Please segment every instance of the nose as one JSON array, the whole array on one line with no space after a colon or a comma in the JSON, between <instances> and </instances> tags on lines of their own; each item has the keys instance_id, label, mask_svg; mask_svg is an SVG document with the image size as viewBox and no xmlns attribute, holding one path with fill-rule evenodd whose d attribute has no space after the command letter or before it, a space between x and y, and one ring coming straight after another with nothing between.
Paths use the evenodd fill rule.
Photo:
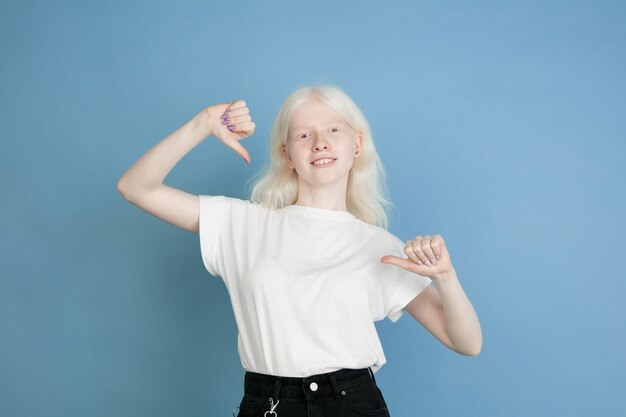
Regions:
<instances>
[{"instance_id":1,"label":"nose","mask_svg":"<svg viewBox=\"0 0 626 417\"><path fill-rule=\"evenodd\" d=\"M315 137L313 144L315 150L326 149L330 146L328 146L328 142L324 137L324 135L320 134L316 134Z\"/></svg>"}]
</instances>

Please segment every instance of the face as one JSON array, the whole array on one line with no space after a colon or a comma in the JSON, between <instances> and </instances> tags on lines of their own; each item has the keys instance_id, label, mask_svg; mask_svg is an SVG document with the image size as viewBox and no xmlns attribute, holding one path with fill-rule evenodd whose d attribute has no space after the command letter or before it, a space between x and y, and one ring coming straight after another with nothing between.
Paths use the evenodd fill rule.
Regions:
<instances>
[{"instance_id":1,"label":"face","mask_svg":"<svg viewBox=\"0 0 626 417\"><path fill-rule=\"evenodd\" d=\"M333 110L325 104L318 100L310 100L299 105L292 118L288 135L287 147L283 146L286 161L289 167L296 170L300 181L304 181L311 185L322 185L344 181L347 185L347 178L355 158L355 151L360 151L363 138L361 133L355 133L345 121ZM315 160L330 158L333 162L323 161L321 165L313 164Z\"/></svg>"}]
</instances>

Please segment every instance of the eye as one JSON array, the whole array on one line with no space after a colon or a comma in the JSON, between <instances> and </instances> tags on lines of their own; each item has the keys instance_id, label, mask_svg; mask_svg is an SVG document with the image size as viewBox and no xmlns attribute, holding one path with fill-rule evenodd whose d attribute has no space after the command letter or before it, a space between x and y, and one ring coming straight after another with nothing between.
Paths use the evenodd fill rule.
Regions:
<instances>
[{"instance_id":1,"label":"eye","mask_svg":"<svg viewBox=\"0 0 626 417\"><path fill-rule=\"evenodd\" d=\"M332 130L330 131L334 132L338 132L340 129L338 127L334 127L330 129Z\"/></svg>"},{"instance_id":2,"label":"eye","mask_svg":"<svg viewBox=\"0 0 626 417\"><path fill-rule=\"evenodd\" d=\"M308 136L308 133L304 133L300 135L299 136L300 139L304 139L307 134Z\"/></svg>"}]
</instances>

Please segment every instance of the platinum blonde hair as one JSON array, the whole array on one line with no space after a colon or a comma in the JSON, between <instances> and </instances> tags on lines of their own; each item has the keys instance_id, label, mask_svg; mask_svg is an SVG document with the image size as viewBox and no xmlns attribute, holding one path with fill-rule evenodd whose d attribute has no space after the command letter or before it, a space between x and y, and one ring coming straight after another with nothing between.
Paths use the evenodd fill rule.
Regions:
<instances>
[{"instance_id":1,"label":"platinum blonde hair","mask_svg":"<svg viewBox=\"0 0 626 417\"><path fill-rule=\"evenodd\" d=\"M356 132L361 132L363 136L363 143L350 171L347 184L346 203L348 211L358 218L367 223L387 229L388 223L387 208L394 205L383 196L386 194L385 171L375 147L368 123L362 112L346 93L336 85L324 85L303 87L296 90L284 101L273 123L269 151L269 164L255 177L260 178L253 184L250 200L254 202L270 208L279 209L296 202L298 195L298 177L296 171L289 168L284 158L283 145L287 145L288 135L291 120L297 108L306 101L317 99L331 108Z\"/></svg>"}]
</instances>

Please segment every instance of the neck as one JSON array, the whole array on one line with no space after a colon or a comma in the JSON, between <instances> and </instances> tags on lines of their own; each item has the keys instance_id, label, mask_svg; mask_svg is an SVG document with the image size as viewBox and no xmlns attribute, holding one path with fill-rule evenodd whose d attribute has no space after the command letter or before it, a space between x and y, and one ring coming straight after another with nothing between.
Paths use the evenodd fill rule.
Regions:
<instances>
[{"instance_id":1,"label":"neck","mask_svg":"<svg viewBox=\"0 0 626 417\"><path fill-rule=\"evenodd\" d=\"M324 209L343 211L347 211L346 196L347 183L336 183L321 187L316 187L300 182L299 185L297 201L293 204Z\"/></svg>"}]
</instances>

